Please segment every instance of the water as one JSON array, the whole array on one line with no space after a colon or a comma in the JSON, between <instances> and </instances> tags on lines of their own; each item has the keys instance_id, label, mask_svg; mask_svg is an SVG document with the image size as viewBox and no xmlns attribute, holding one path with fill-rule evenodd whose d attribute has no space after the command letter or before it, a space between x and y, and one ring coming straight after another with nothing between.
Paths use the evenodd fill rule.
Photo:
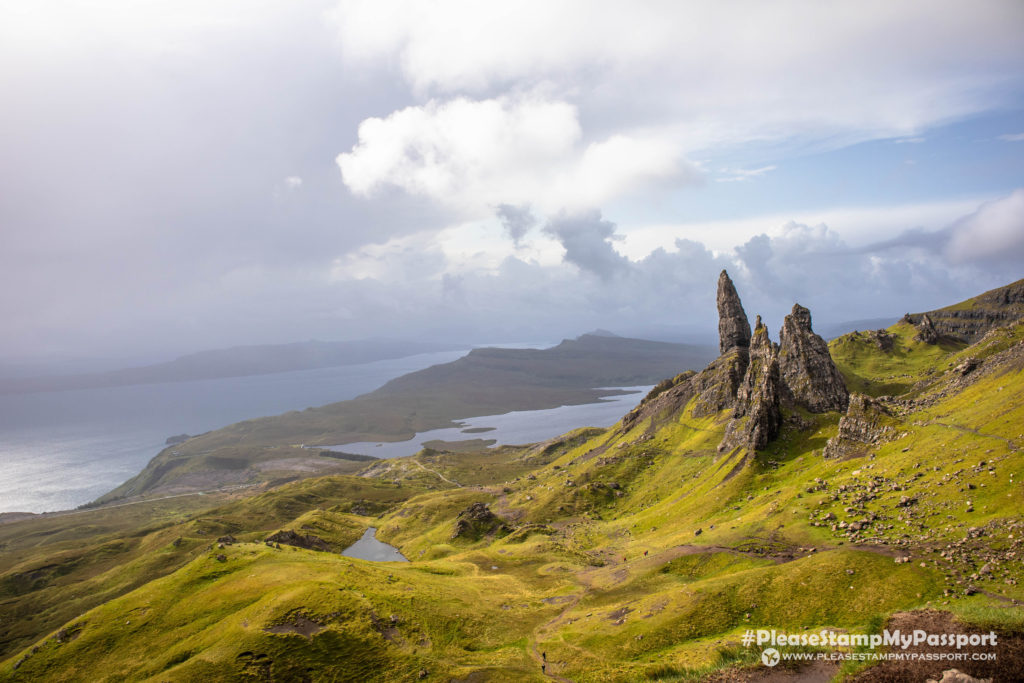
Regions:
<instances>
[{"instance_id":1,"label":"water","mask_svg":"<svg viewBox=\"0 0 1024 683\"><path fill-rule=\"evenodd\" d=\"M461 419L458 427L437 429L418 433L410 440L398 442L356 442L329 447L335 450L351 453L371 455L381 458L393 458L413 455L424 447L422 443L435 440L450 441L477 439L495 440L497 444L525 444L553 438L575 428L584 426L605 427L613 425L626 413L633 408L652 387L648 386L622 387L630 393L605 397L596 403L567 406L542 410L509 412L504 414Z\"/></svg>"},{"instance_id":2,"label":"water","mask_svg":"<svg viewBox=\"0 0 1024 683\"><path fill-rule=\"evenodd\" d=\"M371 527L366 530L361 538L343 551L342 555L370 561L388 561L409 562L397 549L390 545L377 540L375 536L376 528Z\"/></svg>"},{"instance_id":3,"label":"water","mask_svg":"<svg viewBox=\"0 0 1024 683\"><path fill-rule=\"evenodd\" d=\"M138 473L164 446L166 437L180 433L197 434L242 420L349 399L374 389L393 378L436 364L450 362L465 354L465 350L417 355L363 364L236 378L0 396L0 512L15 511L39 512L74 508L106 493Z\"/></svg>"}]
</instances>

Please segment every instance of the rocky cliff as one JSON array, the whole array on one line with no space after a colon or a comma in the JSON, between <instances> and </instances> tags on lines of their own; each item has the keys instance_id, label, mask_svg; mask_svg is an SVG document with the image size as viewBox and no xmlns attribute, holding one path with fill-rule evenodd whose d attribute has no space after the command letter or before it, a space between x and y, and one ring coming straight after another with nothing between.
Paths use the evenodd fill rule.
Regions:
<instances>
[{"instance_id":1,"label":"rocky cliff","mask_svg":"<svg viewBox=\"0 0 1024 683\"><path fill-rule=\"evenodd\" d=\"M935 334L970 343L978 341L991 329L1010 323L1024 317L1024 280L1019 280L1006 286L991 290L973 298L957 304L925 313L907 314L904 319L918 327L921 340L927 341L930 327Z\"/></svg>"},{"instance_id":2,"label":"rocky cliff","mask_svg":"<svg viewBox=\"0 0 1024 683\"><path fill-rule=\"evenodd\" d=\"M812 331L810 310L798 304L794 304L791 314L786 316L780 334L779 365L786 398L812 412L845 411L848 404L849 396L842 377L832 359L824 339Z\"/></svg>"}]
</instances>

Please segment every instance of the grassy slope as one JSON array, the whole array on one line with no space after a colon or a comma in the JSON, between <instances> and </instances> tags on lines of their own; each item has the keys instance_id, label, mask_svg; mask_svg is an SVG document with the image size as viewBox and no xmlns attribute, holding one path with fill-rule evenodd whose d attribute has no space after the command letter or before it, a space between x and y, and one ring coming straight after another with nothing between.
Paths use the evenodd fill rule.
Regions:
<instances>
[{"instance_id":1,"label":"grassy slope","mask_svg":"<svg viewBox=\"0 0 1024 683\"><path fill-rule=\"evenodd\" d=\"M293 495L278 505L275 491L202 516L212 535L239 523L238 538L259 540L247 527L310 514L324 526L372 525L415 563L377 564L324 553L244 543L221 550L201 548L172 572L70 620L64 635L43 640L37 653L22 650L0 665L0 679L102 680L101 671L142 680L243 680L264 674L318 680L415 680L422 669L430 681L478 673L492 680L540 680L539 652L546 652L550 670L578 681L672 680L757 655L736 645L740 634L749 627L874 629L892 612L929 605L999 628L1022 628L1024 612L1009 601L1024 599L1024 571L1019 562L993 560L1021 550L1024 461L1024 371L1020 357L995 360L1024 340L1024 324L998 330L971 348L921 346L900 324L889 329L899 340L888 355L863 338L847 335L831 345L838 364L852 386L918 399L895 418L894 440L870 448L872 455L848 461L824 460L820 450L837 429L838 414L792 416L780 439L758 454L716 454L727 414L695 419L687 408L651 434L643 423L628 431L587 429L529 449L502 449L498 455L431 453L373 465L392 506L375 519L350 515L352 492L334 491L335 508ZM516 530L475 540L452 537L456 514L478 500L487 503ZM325 627L310 637L264 630L296 621L300 613ZM852 536L837 524L874 517L868 529ZM965 378L956 367L967 357L982 358L981 368ZM982 575L980 564L992 561L996 570ZM943 556L958 546L966 555Z\"/></svg>"}]
</instances>

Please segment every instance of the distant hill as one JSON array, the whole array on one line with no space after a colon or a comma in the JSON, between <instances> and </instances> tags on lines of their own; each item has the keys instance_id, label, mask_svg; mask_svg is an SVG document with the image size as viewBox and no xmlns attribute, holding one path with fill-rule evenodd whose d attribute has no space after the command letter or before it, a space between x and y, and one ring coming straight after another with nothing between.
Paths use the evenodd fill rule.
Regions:
<instances>
[{"instance_id":1,"label":"distant hill","mask_svg":"<svg viewBox=\"0 0 1024 683\"><path fill-rule=\"evenodd\" d=\"M333 342L312 341L275 345L256 345L204 351L183 356L164 363L103 372L41 377L15 377L0 379L0 393L22 393L200 380L277 373L363 363L424 353L462 349L459 345L391 339L368 339L364 340Z\"/></svg>"},{"instance_id":2,"label":"distant hill","mask_svg":"<svg viewBox=\"0 0 1024 683\"><path fill-rule=\"evenodd\" d=\"M596 388L649 385L686 370L702 367L716 354L714 348L588 334L547 349L478 348L457 360L398 377L375 391L353 399L311 409L237 423L169 447L151 461L143 472L100 500L104 502L158 490L172 494L237 480L243 470L259 471L264 457L282 463L280 449L304 445L330 446L361 441L398 441L408 439L420 431L453 426L453 420L523 410L534 410L589 403L616 392ZM298 461L308 457L308 448L294 455Z\"/></svg>"},{"instance_id":3,"label":"distant hill","mask_svg":"<svg viewBox=\"0 0 1024 683\"><path fill-rule=\"evenodd\" d=\"M822 325L819 333L826 339L830 340L855 331L861 331L881 329L887 328L897 320L898 316L854 320Z\"/></svg>"}]
</instances>

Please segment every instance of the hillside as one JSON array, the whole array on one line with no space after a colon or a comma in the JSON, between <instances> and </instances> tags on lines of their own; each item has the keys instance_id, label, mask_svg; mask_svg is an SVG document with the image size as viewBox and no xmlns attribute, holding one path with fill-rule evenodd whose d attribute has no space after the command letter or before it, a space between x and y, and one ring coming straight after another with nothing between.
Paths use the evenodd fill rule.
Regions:
<instances>
[{"instance_id":1,"label":"hillside","mask_svg":"<svg viewBox=\"0 0 1024 683\"><path fill-rule=\"evenodd\" d=\"M705 347L585 334L547 349L480 348L451 363L441 364L391 380L381 388L351 400L277 416L245 421L193 438L165 449L137 476L100 499L101 503L139 495L166 495L300 477L336 469L337 459L320 457L302 445L329 446L361 441L400 441L412 438L417 432L454 425L454 420L521 410L532 410L595 402L601 397L623 393L601 387L648 385L681 368L701 367L713 353Z\"/></svg>"},{"instance_id":2,"label":"hillside","mask_svg":"<svg viewBox=\"0 0 1024 683\"><path fill-rule=\"evenodd\" d=\"M775 341L758 319L752 329L734 286L724 273L719 283L720 354L708 367L667 378L614 428L577 430L551 442L482 453L423 452L416 456L372 463L358 475L291 482L253 496L223 497L205 510L191 498L85 511L75 519L21 520L0 526L0 658L0 680L222 680L497 681L790 680L760 664L761 649L740 644L747 628L773 628L785 633L879 633L883 626L967 634L997 632L996 661L817 662L804 670L805 680L925 681L955 667L976 677L1016 681L1024 662L1023 518L1024 320L1007 318L972 343L927 333L927 325L901 321L884 331L850 333L827 344L813 330L811 312L796 304ZM372 563L334 553L369 527L402 551L410 563ZM280 529L322 539L326 552L264 541ZM945 650L922 645L913 651L926 655Z\"/></svg>"},{"instance_id":3,"label":"hillside","mask_svg":"<svg viewBox=\"0 0 1024 683\"><path fill-rule=\"evenodd\" d=\"M907 314L903 321L920 326L925 317L938 334L958 341L975 342L992 328L1020 319L1024 314L1024 278L1008 285L994 289L956 304L925 313Z\"/></svg>"}]
</instances>

